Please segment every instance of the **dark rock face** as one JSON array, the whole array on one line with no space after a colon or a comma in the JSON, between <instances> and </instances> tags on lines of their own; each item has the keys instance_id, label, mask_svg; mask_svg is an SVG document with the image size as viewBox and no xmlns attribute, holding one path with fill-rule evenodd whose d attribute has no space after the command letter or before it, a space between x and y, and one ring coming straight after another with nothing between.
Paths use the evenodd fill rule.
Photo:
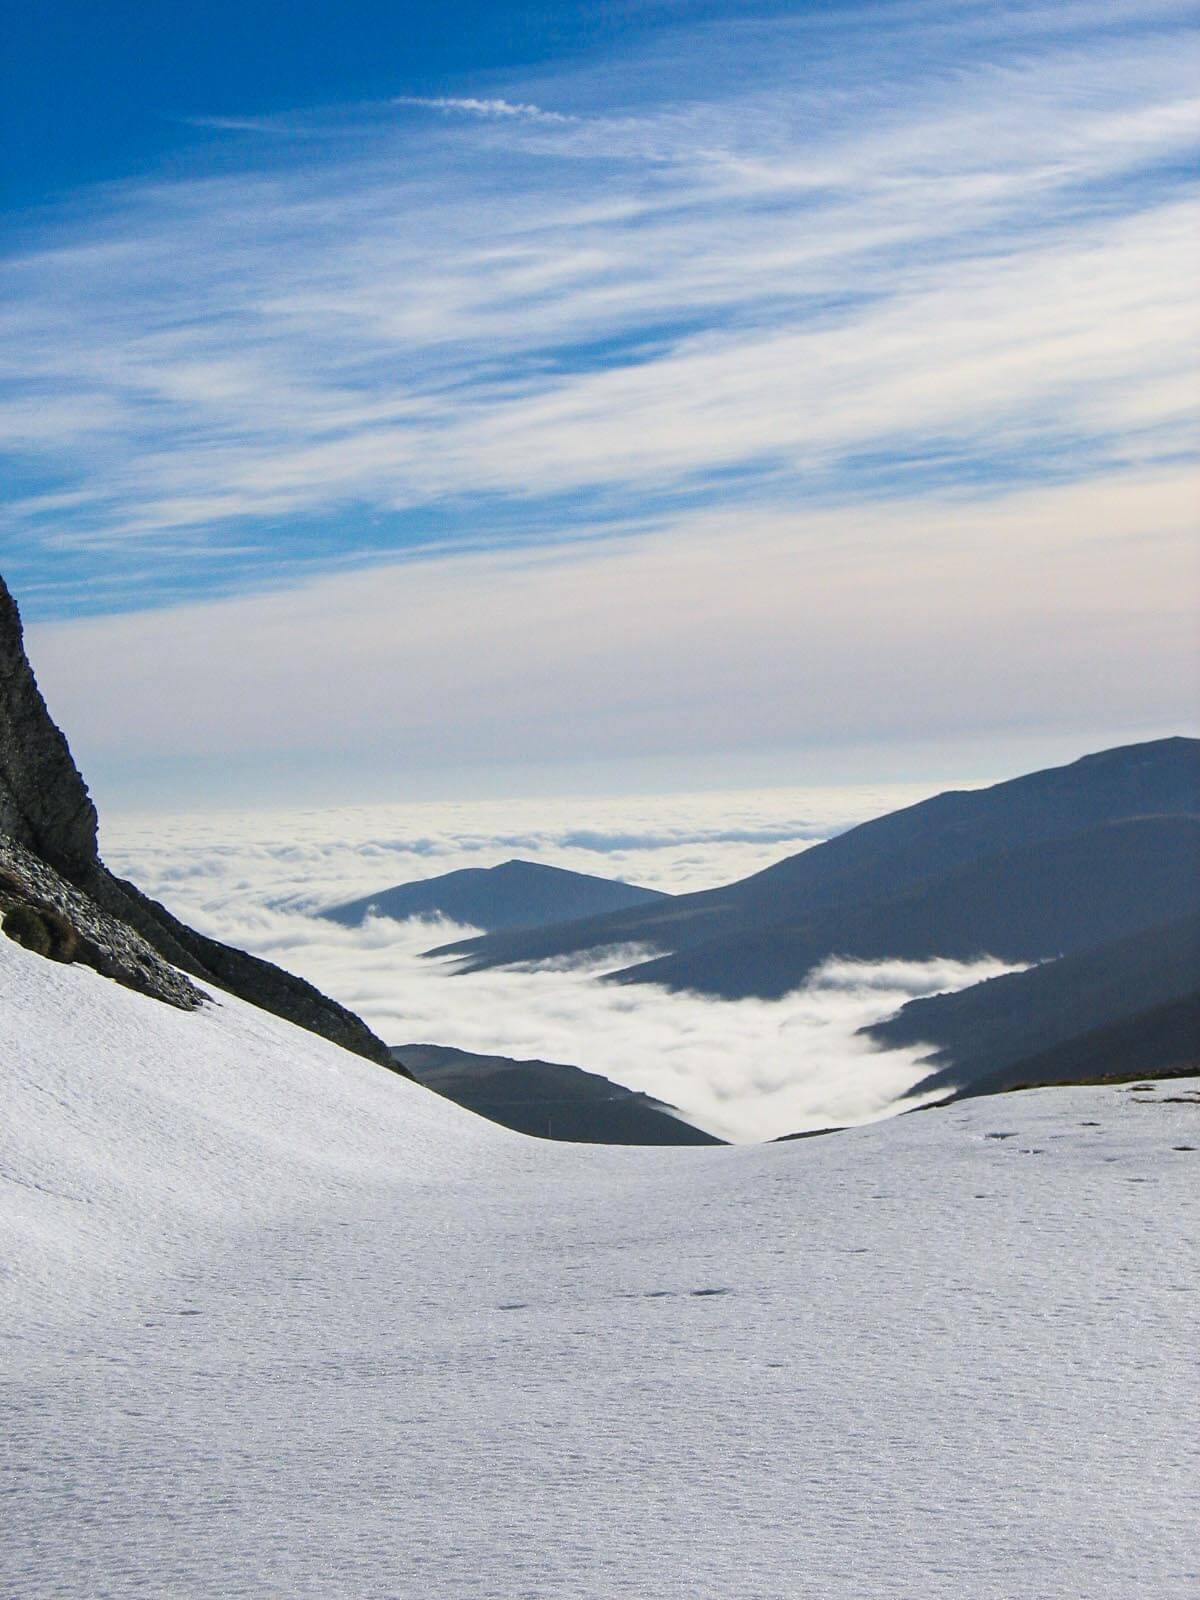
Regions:
<instances>
[{"instance_id":1,"label":"dark rock face","mask_svg":"<svg viewBox=\"0 0 1200 1600\"><path fill-rule=\"evenodd\" d=\"M133 928L172 963L206 983L225 989L268 1011L408 1077L406 1069L394 1059L388 1049L355 1014L330 999L311 984L259 958L195 932L127 881L116 877L98 862L87 878L86 887L100 905Z\"/></svg>"},{"instance_id":2,"label":"dark rock face","mask_svg":"<svg viewBox=\"0 0 1200 1600\"><path fill-rule=\"evenodd\" d=\"M69 876L86 870L97 858L97 813L63 736L50 717L25 654L21 623L15 601L0 577L0 832L13 838L58 871Z\"/></svg>"},{"instance_id":3,"label":"dark rock face","mask_svg":"<svg viewBox=\"0 0 1200 1600\"><path fill-rule=\"evenodd\" d=\"M104 974L170 1004L191 1009L206 996L185 975L232 994L406 1076L387 1048L357 1016L320 993L314 986L262 960L196 933L128 882L113 875L98 857L96 811L62 733L52 721L25 653L19 613L10 592L0 578L0 860L22 896L65 915L80 935L80 958Z\"/></svg>"},{"instance_id":4,"label":"dark rock face","mask_svg":"<svg viewBox=\"0 0 1200 1600\"><path fill-rule=\"evenodd\" d=\"M0 834L0 899L40 910L51 910L66 920L76 935L77 947L73 957L111 979L180 1009L193 1009L207 998L203 990L161 956L150 943L125 922L107 912L90 897L13 838Z\"/></svg>"}]
</instances>

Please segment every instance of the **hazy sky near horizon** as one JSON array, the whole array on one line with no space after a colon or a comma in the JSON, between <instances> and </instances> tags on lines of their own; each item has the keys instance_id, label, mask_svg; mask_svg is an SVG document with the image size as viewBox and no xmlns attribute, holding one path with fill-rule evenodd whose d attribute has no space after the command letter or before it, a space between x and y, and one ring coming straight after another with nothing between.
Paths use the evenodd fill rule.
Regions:
<instances>
[{"instance_id":1,"label":"hazy sky near horizon","mask_svg":"<svg viewBox=\"0 0 1200 1600\"><path fill-rule=\"evenodd\" d=\"M0 566L23 606L38 674L104 804L471 792L999 775L1115 742L1193 728L1196 702L1197 57L1194 8L1167 0L998 5L930 0L869 4L365 5L142 7L29 7L6 115L20 170L0 273L0 435L9 481ZM49 85L62 115L38 134Z\"/></svg>"}]
</instances>

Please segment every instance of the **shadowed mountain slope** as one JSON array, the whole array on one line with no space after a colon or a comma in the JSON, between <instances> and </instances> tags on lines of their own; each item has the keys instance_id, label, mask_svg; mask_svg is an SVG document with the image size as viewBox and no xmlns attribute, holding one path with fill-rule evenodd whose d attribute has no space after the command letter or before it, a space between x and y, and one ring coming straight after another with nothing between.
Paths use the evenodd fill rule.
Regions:
<instances>
[{"instance_id":1,"label":"shadowed mountain slope","mask_svg":"<svg viewBox=\"0 0 1200 1600\"><path fill-rule=\"evenodd\" d=\"M1200 990L1055 1045L972 1082L960 1095L984 1095L1041 1086L1117 1082L1143 1078L1193 1077L1200 1068Z\"/></svg>"},{"instance_id":2,"label":"shadowed mountain slope","mask_svg":"<svg viewBox=\"0 0 1200 1600\"><path fill-rule=\"evenodd\" d=\"M796 986L822 961L833 956L862 960L994 957L1009 962L1042 961L1113 939L1200 908L1200 817L1141 818L1100 826L1075 836L1045 841L962 867L905 894L822 913L802 922L775 924L757 933L731 937L615 973L614 981L655 983L733 998L748 996L778 998Z\"/></svg>"},{"instance_id":3,"label":"shadowed mountain slope","mask_svg":"<svg viewBox=\"0 0 1200 1600\"><path fill-rule=\"evenodd\" d=\"M543 1138L584 1143L667 1146L717 1145L724 1142L683 1120L661 1101L571 1065L477 1054L437 1045L411 1044L396 1047L396 1053L418 1082L477 1114L521 1132Z\"/></svg>"},{"instance_id":4,"label":"shadowed mountain slope","mask_svg":"<svg viewBox=\"0 0 1200 1600\"><path fill-rule=\"evenodd\" d=\"M1056 1065L1045 1070L1066 1073L1071 1058L1085 1071L1090 1047L1083 1039L1113 1029L1126 1030L1110 1037L1134 1047L1138 1040L1138 1017L1184 1000L1200 988L1200 915L1194 915L1018 973L1005 975L960 991L911 1001L894 1016L862 1031L885 1049L928 1044L931 1073L913 1093L944 1089L970 1093L991 1092L1012 1082L1041 1081L1024 1062L1064 1047ZM1152 1070L1133 1049L1128 1061L1131 1073ZM1186 1008L1171 1014L1179 1025L1186 1022Z\"/></svg>"},{"instance_id":5,"label":"shadowed mountain slope","mask_svg":"<svg viewBox=\"0 0 1200 1600\"><path fill-rule=\"evenodd\" d=\"M816 958L842 951L841 939L855 937L869 955L867 905L875 925L892 916L897 936L903 927L913 955L929 949L916 934L923 900L930 916L938 902L937 884L960 869L980 868L973 892L1003 893L1000 862L1019 872L1025 856L1022 894L1034 891L1032 850L1064 842L1062 882L1089 851L1100 852L1103 825L1148 819L1177 852L1189 853L1177 820L1200 816L1200 740L1174 738L1111 750L977 791L953 791L866 823L732 885L618 913L542 929L500 933L441 947L432 954L457 956L468 971L634 943L676 958L694 951L696 960L657 963L627 970L623 979L662 982L716 994L778 994L799 983ZM1110 921L1110 938L1188 910L1151 905L1134 880L1128 885L1136 900L1123 927ZM1029 938L1010 945L1012 959L1033 959L1052 930L1052 919L1037 913ZM992 921L1016 926L1022 910L1014 899ZM983 916L975 927L961 926L959 937L969 942L988 928ZM1057 850L1049 848L1036 858L1049 869ZM1151 834L1143 831L1141 848L1148 848ZM934 943L931 954L951 954Z\"/></svg>"},{"instance_id":6,"label":"shadowed mountain slope","mask_svg":"<svg viewBox=\"0 0 1200 1600\"><path fill-rule=\"evenodd\" d=\"M88 923L88 946L97 948L92 964L121 981L178 1004L155 967L156 957L205 984L226 990L380 1064L402 1072L384 1044L356 1017L310 984L262 960L193 931L129 882L112 875L98 856L96 811L63 735L50 716L25 653L20 615L8 588L0 578L0 830L18 849L5 855L10 871L17 872L22 889ZM34 860L24 865L22 851Z\"/></svg>"},{"instance_id":7,"label":"shadowed mountain slope","mask_svg":"<svg viewBox=\"0 0 1200 1600\"><path fill-rule=\"evenodd\" d=\"M422 916L438 916L487 930L542 926L670 899L662 892L543 864L514 859L488 869L469 868L383 890L325 910L319 915L344 925L357 926L370 913L399 920Z\"/></svg>"}]
</instances>

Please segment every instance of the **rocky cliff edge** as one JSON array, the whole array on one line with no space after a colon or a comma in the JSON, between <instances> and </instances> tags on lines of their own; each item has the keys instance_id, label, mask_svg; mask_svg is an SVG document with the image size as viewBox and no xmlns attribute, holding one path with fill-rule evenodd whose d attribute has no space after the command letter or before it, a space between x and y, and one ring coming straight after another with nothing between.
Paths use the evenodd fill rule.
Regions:
<instances>
[{"instance_id":1,"label":"rocky cliff edge","mask_svg":"<svg viewBox=\"0 0 1200 1600\"><path fill-rule=\"evenodd\" d=\"M96 810L62 732L51 719L26 654L19 611L9 590L0 577L0 915L16 929L27 923L41 941L39 926L64 929L70 939L68 958L84 961L111 978L172 1005L191 1008L203 1002L206 987L223 989L392 1070L403 1072L384 1045L359 1018L304 981L267 962L197 933L104 865L98 853Z\"/></svg>"}]
</instances>

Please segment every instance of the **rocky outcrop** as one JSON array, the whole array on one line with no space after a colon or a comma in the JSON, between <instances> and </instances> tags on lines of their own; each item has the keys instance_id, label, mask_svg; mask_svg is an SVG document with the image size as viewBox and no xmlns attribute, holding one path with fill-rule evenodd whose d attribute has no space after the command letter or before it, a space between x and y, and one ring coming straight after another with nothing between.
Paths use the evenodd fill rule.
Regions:
<instances>
[{"instance_id":1,"label":"rocky outcrop","mask_svg":"<svg viewBox=\"0 0 1200 1600\"><path fill-rule=\"evenodd\" d=\"M256 1005L406 1076L406 1070L393 1059L388 1049L355 1014L330 999L310 983L266 961L197 933L126 880L118 878L100 864L87 875L85 886L100 905L137 931L168 960L207 984L230 991Z\"/></svg>"},{"instance_id":2,"label":"rocky outcrop","mask_svg":"<svg viewBox=\"0 0 1200 1600\"><path fill-rule=\"evenodd\" d=\"M70 752L66 739L50 717L25 654L21 624L16 604L0 577L0 832L17 841L59 872L69 877L85 872L97 859L97 813Z\"/></svg>"},{"instance_id":3,"label":"rocky outcrop","mask_svg":"<svg viewBox=\"0 0 1200 1600\"><path fill-rule=\"evenodd\" d=\"M92 967L105 976L163 1002L184 1009L194 1009L207 996L189 977L165 960L151 944L126 923L106 912L88 895L70 883L38 856L9 836L0 834L0 910L4 918L4 931L15 937L8 913L16 907L61 918L75 934L75 946L70 958Z\"/></svg>"},{"instance_id":4,"label":"rocky outcrop","mask_svg":"<svg viewBox=\"0 0 1200 1600\"><path fill-rule=\"evenodd\" d=\"M9 896L64 916L78 934L79 958L109 977L173 1005L194 1008L205 996L199 985L223 989L394 1071L406 1072L362 1020L305 981L255 957L197 933L128 882L111 874L98 855L96 810L64 737L50 716L25 652L19 612L7 587L0 578L0 867Z\"/></svg>"}]
</instances>

